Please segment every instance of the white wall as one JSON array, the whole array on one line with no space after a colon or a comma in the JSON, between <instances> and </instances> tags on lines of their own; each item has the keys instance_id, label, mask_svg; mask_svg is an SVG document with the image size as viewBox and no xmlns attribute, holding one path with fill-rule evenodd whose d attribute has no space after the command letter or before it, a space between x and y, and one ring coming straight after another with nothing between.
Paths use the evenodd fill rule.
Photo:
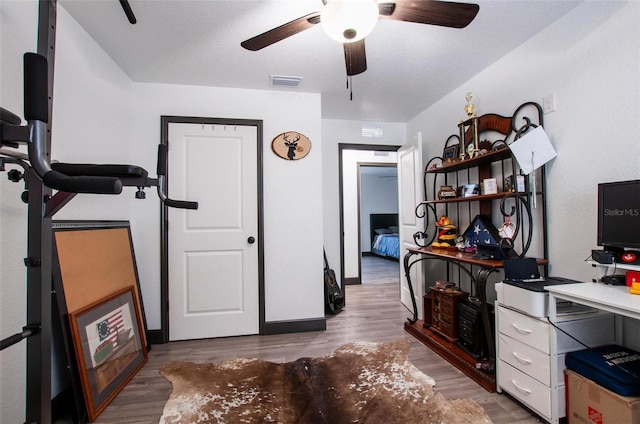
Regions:
<instances>
[{"instance_id":1,"label":"white wall","mask_svg":"<svg viewBox=\"0 0 640 424\"><path fill-rule=\"evenodd\" d=\"M266 321L274 321L304 319L323 317L322 228L309 222L322 222L322 150L320 116L320 98L317 94L149 84L134 84L134 161L155 170L155 152L160 139L160 115L170 115L263 120L263 133L264 235ZM149 196L142 207L132 209L134 241L137 249L136 258L141 257L139 252L151 252L137 262L144 291L146 312L150 328L159 328L159 277L159 208L156 201L149 202ZM307 157L297 161L286 161L276 156L271 149L271 140L279 134L293 129L310 137L312 147Z\"/></svg>"}]
</instances>

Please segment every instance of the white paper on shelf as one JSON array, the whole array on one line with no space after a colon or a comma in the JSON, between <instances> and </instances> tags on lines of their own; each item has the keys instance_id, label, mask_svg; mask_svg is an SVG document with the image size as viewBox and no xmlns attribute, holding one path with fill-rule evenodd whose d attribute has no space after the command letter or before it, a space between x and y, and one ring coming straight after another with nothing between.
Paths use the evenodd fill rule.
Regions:
<instances>
[{"instance_id":1,"label":"white paper on shelf","mask_svg":"<svg viewBox=\"0 0 640 424\"><path fill-rule=\"evenodd\" d=\"M548 162L557 156L557 154L550 141L543 127L539 126L512 143L509 146L521 169L525 175L530 173Z\"/></svg>"}]
</instances>

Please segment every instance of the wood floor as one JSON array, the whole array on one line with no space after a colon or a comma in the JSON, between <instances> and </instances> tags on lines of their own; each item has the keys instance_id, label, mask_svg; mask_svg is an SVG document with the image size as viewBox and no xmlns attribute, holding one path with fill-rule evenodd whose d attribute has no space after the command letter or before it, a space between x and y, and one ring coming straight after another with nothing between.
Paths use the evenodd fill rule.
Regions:
<instances>
[{"instance_id":1,"label":"wood floor","mask_svg":"<svg viewBox=\"0 0 640 424\"><path fill-rule=\"evenodd\" d=\"M400 261L384 258L377 256L369 255L367 256L363 256L361 262L361 272L362 270L361 283L364 284L398 283L400 268Z\"/></svg>"},{"instance_id":2,"label":"wood floor","mask_svg":"<svg viewBox=\"0 0 640 424\"><path fill-rule=\"evenodd\" d=\"M143 368L105 410L95 422L103 424L158 423L171 390L171 384L158 373L159 366L169 361L192 361L196 362L217 361L240 357L255 357L277 362L294 360L301 357L326 355L344 343L358 340L380 342L391 341L411 336L403 330L403 325L409 313L399 301L399 291L397 282L379 282L375 284L354 285L345 287L346 307L337 315L327 316L327 331L265 336L248 336L169 343L164 345L154 345L149 355L149 361ZM484 408L495 424L532 424L540 421L507 396L486 391L420 342L414 341L410 353L410 359L419 369L436 380L436 388L447 398L471 397ZM390 420L386 424L394 423Z\"/></svg>"}]
</instances>

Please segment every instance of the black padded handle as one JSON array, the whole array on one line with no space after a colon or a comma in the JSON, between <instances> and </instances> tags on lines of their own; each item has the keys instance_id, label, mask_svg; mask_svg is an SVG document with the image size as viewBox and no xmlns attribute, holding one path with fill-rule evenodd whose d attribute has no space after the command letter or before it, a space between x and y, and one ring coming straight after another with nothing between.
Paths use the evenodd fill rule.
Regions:
<instances>
[{"instance_id":1,"label":"black padded handle","mask_svg":"<svg viewBox=\"0 0 640 424\"><path fill-rule=\"evenodd\" d=\"M179 201L166 198L168 199L164 200L164 204L170 207L184 209L197 210L198 208L198 202L186 201Z\"/></svg>"},{"instance_id":2,"label":"black padded handle","mask_svg":"<svg viewBox=\"0 0 640 424\"><path fill-rule=\"evenodd\" d=\"M159 144L158 147L157 170L157 175L161 176L166 176L166 168L167 160L168 148L167 144Z\"/></svg>"},{"instance_id":3,"label":"black padded handle","mask_svg":"<svg viewBox=\"0 0 640 424\"><path fill-rule=\"evenodd\" d=\"M122 182L117 177L100 177L78 176L68 176L56 171L49 171L43 175L42 179L45 185L56 190L72 193L112 194L120 194L122 191Z\"/></svg>"},{"instance_id":4,"label":"black padded handle","mask_svg":"<svg viewBox=\"0 0 640 424\"><path fill-rule=\"evenodd\" d=\"M41 330L39 326L30 325L23 328L23 332L15 334L0 341L0 351L5 349L19 342L24 339L36 334Z\"/></svg>"},{"instance_id":5,"label":"black padded handle","mask_svg":"<svg viewBox=\"0 0 640 424\"><path fill-rule=\"evenodd\" d=\"M0 341L0 350L3 350L19 342L25 338L22 333L18 333L8 337L7 338Z\"/></svg>"},{"instance_id":6,"label":"black padded handle","mask_svg":"<svg viewBox=\"0 0 640 424\"><path fill-rule=\"evenodd\" d=\"M5 109L1 107L0 108L0 122L5 123L12 125L21 125L22 121L20 117Z\"/></svg>"},{"instance_id":7,"label":"black padded handle","mask_svg":"<svg viewBox=\"0 0 640 424\"><path fill-rule=\"evenodd\" d=\"M48 69L47 60L44 56L33 53L25 53L24 58L24 116L27 121L36 120L48 123L48 112L49 108L48 99Z\"/></svg>"}]
</instances>

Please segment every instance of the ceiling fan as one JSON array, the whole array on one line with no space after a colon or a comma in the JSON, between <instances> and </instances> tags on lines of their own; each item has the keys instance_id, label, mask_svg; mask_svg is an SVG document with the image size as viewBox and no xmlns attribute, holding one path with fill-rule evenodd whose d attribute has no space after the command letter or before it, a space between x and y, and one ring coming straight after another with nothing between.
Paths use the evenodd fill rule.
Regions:
<instances>
[{"instance_id":1,"label":"ceiling fan","mask_svg":"<svg viewBox=\"0 0 640 424\"><path fill-rule=\"evenodd\" d=\"M464 28L474 19L479 10L479 6L475 4L433 0L397 0L390 2L371 0L322 0L324 5L322 11L311 13L272 29L242 42L240 46L252 51L256 51L310 28L321 22L323 27L329 36L343 44L347 76L359 75L367 69L364 39L374 28L379 17L388 19L456 28Z\"/></svg>"}]
</instances>

